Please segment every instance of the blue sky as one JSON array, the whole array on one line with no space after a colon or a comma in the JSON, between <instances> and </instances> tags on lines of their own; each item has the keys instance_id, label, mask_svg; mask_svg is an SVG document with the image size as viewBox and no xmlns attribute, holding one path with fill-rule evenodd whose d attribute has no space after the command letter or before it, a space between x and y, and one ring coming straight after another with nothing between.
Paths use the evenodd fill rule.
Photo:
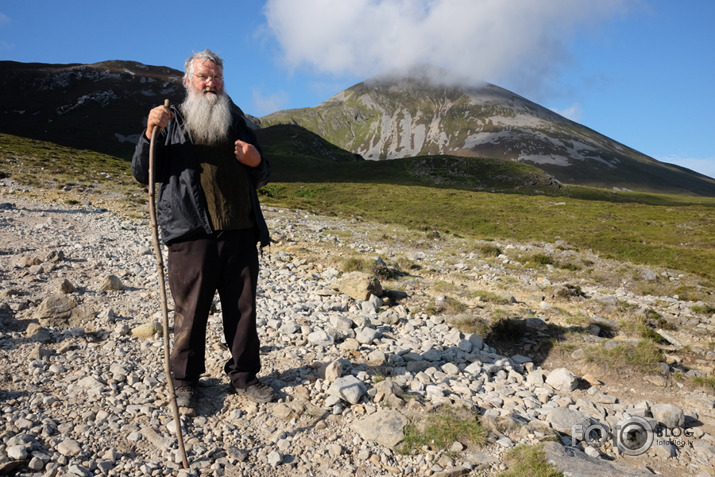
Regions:
<instances>
[{"instance_id":1,"label":"blue sky","mask_svg":"<svg viewBox=\"0 0 715 477\"><path fill-rule=\"evenodd\" d=\"M44 0L1 0L0 5L0 59L24 62L63 63L89 63L118 59L182 69L186 56L208 47L225 58L226 90L247 113L260 116L282 109L315 106L348 87L386 71L409 68L415 64L433 64L475 84L486 81L502 86L648 155L715 177L715 27L715 3L711 0L369 0L216 0L209 3L185 2Z\"/></svg>"}]
</instances>

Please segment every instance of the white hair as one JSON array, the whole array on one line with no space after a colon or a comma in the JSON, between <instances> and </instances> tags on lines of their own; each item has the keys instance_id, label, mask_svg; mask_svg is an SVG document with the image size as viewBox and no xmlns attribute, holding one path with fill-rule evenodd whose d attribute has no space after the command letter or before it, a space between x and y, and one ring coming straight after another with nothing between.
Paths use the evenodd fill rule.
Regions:
<instances>
[{"instance_id":1,"label":"white hair","mask_svg":"<svg viewBox=\"0 0 715 477\"><path fill-rule=\"evenodd\" d=\"M215 53L208 49L202 50L204 51L193 53L185 62L185 68L184 83L186 86L186 81L190 79L193 74L194 60L201 60L210 61L214 63L223 70L223 60Z\"/></svg>"}]
</instances>

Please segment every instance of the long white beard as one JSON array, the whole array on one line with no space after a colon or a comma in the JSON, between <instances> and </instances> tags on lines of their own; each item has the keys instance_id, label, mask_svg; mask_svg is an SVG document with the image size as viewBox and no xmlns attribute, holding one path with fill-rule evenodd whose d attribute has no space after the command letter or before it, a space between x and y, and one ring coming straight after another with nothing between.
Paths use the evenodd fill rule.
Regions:
<instances>
[{"instance_id":1,"label":"long white beard","mask_svg":"<svg viewBox=\"0 0 715 477\"><path fill-rule=\"evenodd\" d=\"M204 144L215 144L225 140L228 136L231 120L230 103L228 95L222 91L217 94L208 94L189 89L187 96L181 107L185 120L186 126L191 134L195 143Z\"/></svg>"}]
</instances>

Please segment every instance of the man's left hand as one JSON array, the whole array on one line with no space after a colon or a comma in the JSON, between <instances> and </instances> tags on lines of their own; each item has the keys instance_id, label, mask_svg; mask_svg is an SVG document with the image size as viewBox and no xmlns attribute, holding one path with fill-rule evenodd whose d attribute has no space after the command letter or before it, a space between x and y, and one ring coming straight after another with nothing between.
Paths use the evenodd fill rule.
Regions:
<instances>
[{"instance_id":1,"label":"man's left hand","mask_svg":"<svg viewBox=\"0 0 715 477\"><path fill-rule=\"evenodd\" d=\"M235 150L234 148L235 155L238 161L250 167L255 167L259 165L261 161L261 157L259 152L252 144L239 140L235 141Z\"/></svg>"}]
</instances>

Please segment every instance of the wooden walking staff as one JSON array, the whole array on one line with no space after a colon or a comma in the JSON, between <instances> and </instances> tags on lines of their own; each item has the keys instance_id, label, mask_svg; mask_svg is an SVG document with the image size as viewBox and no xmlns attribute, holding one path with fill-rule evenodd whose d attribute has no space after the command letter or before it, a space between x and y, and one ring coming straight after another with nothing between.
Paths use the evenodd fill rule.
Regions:
<instances>
[{"instance_id":1,"label":"wooden walking staff","mask_svg":"<svg viewBox=\"0 0 715 477\"><path fill-rule=\"evenodd\" d=\"M155 161L154 154L156 137L159 130L158 125L152 130L149 154L149 208L153 242L157 263L163 320L164 358L164 365L166 377L174 418L176 425L176 431L179 447L182 457L183 467L188 470L189 466L186 454L183 438L180 418L176 395L171 375L170 364L170 351L168 313L166 290L164 275L164 268L162 252L160 245L156 213L155 194ZM167 98L163 104L168 108L170 104Z\"/></svg>"}]
</instances>

